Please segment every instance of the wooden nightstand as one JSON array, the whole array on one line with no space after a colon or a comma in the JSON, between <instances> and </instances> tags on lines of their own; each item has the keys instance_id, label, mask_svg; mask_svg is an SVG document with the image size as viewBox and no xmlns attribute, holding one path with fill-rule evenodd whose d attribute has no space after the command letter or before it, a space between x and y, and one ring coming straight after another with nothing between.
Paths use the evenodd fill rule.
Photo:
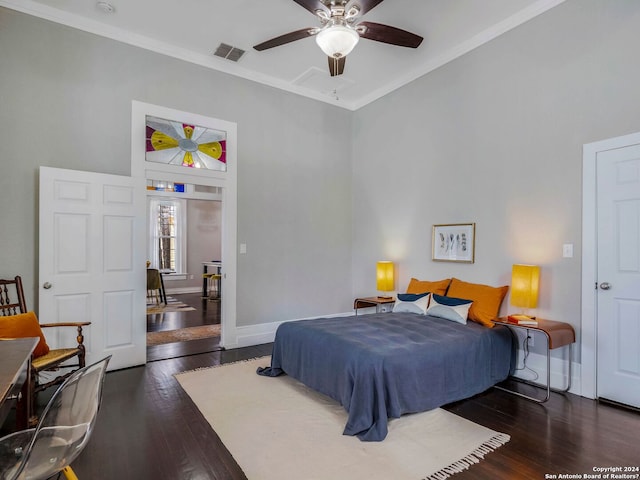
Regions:
<instances>
[{"instance_id":1,"label":"wooden nightstand","mask_svg":"<svg viewBox=\"0 0 640 480\"><path fill-rule=\"evenodd\" d=\"M354 301L354 307L356 316L360 308L376 307L376 313L380 313L381 308L383 305L395 303L395 297L365 297L363 298L356 298Z\"/></svg>"},{"instance_id":2,"label":"wooden nightstand","mask_svg":"<svg viewBox=\"0 0 640 480\"><path fill-rule=\"evenodd\" d=\"M575 332L572 326L566 322L562 322L537 318L538 325L521 325L509 322L507 317L501 317L494 323L516 329L531 330L541 332L545 337L547 341L546 358L547 356L547 378L546 385L542 385L524 380L518 378L518 381L546 389L546 398L540 399L512 390L496 385L496 388L518 395L527 399L541 403L546 402L550 397L550 392L553 391L561 393L567 392L571 386L572 345L575 343ZM550 350L564 347L569 346L569 350L568 363L569 361L567 387L561 390L557 389L552 389L550 385Z\"/></svg>"}]
</instances>

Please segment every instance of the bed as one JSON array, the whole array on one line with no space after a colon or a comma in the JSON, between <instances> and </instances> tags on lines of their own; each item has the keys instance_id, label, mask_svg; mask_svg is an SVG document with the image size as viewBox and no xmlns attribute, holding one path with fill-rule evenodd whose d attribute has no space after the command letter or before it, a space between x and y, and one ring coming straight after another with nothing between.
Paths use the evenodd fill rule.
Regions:
<instances>
[{"instance_id":1,"label":"bed","mask_svg":"<svg viewBox=\"0 0 640 480\"><path fill-rule=\"evenodd\" d=\"M463 324L427 315L407 312L394 312L345 317L312 319L283 323L277 328L270 367L258 369L258 373L267 376L289 375L311 388L334 399L348 411L348 419L343 434L356 436L363 441L381 441L386 437L388 419L397 418L404 414L425 411L478 394L507 378L510 372L513 348L511 334L505 326L491 328L472 322Z\"/></svg>"}]
</instances>

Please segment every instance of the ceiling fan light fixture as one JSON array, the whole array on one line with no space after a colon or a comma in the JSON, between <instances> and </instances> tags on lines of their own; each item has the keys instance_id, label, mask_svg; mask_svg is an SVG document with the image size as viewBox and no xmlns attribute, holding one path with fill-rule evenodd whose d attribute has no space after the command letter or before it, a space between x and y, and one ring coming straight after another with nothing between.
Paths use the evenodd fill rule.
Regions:
<instances>
[{"instance_id":1,"label":"ceiling fan light fixture","mask_svg":"<svg viewBox=\"0 0 640 480\"><path fill-rule=\"evenodd\" d=\"M320 31L316 36L316 42L321 49L327 56L335 58L341 58L347 56L353 49L359 41L359 35L354 29L343 25L334 25Z\"/></svg>"}]
</instances>

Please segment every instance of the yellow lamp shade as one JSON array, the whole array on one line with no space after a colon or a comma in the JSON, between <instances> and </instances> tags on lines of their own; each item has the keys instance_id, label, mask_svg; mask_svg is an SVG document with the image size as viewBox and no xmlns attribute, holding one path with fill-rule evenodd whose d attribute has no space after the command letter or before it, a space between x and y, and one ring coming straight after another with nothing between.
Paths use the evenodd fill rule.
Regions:
<instances>
[{"instance_id":1,"label":"yellow lamp shade","mask_svg":"<svg viewBox=\"0 0 640 480\"><path fill-rule=\"evenodd\" d=\"M390 291L394 290L394 266L393 262L387 261L381 261L377 263L377 289L380 291Z\"/></svg>"},{"instance_id":2,"label":"yellow lamp shade","mask_svg":"<svg viewBox=\"0 0 640 480\"><path fill-rule=\"evenodd\" d=\"M523 308L536 308L538 299L539 287L540 267L533 265L525 265L517 264L512 266L512 277L510 301L511 305Z\"/></svg>"}]
</instances>

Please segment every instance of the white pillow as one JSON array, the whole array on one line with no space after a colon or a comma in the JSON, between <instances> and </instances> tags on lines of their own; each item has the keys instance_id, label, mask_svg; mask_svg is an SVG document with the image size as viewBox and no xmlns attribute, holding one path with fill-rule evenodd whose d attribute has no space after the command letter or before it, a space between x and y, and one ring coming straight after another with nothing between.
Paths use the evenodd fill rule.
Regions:
<instances>
[{"instance_id":1,"label":"white pillow","mask_svg":"<svg viewBox=\"0 0 640 480\"><path fill-rule=\"evenodd\" d=\"M416 313L424 315L426 313L430 298L430 293L425 293L421 294L398 294L393 308L393 312L405 312Z\"/></svg>"},{"instance_id":2,"label":"white pillow","mask_svg":"<svg viewBox=\"0 0 640 480\"><path fill-rule=\"evenodd\" d=\"M426 315L434 316L466 325L469 310L473 302L469 300L460 299L451 297L445 297L433 294L430 305L426 312Z\"/></svg>"}]
</instances>

